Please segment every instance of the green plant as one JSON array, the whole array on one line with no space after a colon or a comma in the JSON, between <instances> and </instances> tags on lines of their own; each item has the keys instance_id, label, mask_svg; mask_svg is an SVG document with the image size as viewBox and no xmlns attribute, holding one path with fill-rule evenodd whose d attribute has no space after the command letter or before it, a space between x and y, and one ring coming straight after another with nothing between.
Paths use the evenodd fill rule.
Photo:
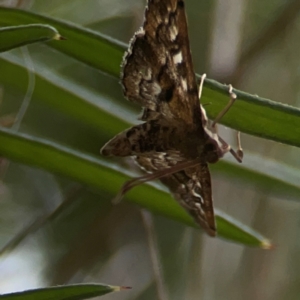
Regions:
<instances>
[{"instance_id":1,"label":"green plant","mask_svg":"<svg viewBox=\"0 0 300 300\"><path fill-rule=\"evenodd\" d=\"M37 14L11 9L0 8L0 25L8 27L22 25L24 30L24 24L46 24L57 28L53 31L57 35L57 30L67 41L53 41L31 48L30 56L34 61L34 70L30 66L28 55L23 59L18 50L2 54L0 58L0 80L7 91L11 93L11 104L3 103L5 113L17 110L24 95L29 95L31 102L22 122L20 130L0 128L0 153L6 158L60 175L54 179L60 184L57 188L52 181L52 192L61 191L61 198L68 198L70 193L75 201L68 206L64 204L57 209L55 217L43 219L43 226L50 225L67 235L68 242L74 242L78 233L82 237L86 228L91 228L101 221L95 221L101 216L105 218L111 209L109 201L118 191L123 182L136 173L129 161L125 167L120 160L104 161L98 153L99 148L112 136L130 125L136 118L137 109L123 99L118 85L119 67L126 45L111 38L79 26ZM298 147L300 143L300 111L296 108L244 93L237 90L238 100L227 115L222 120L222 124L252 135ZM273 194L295 197L299 195L299 176L293 167L249 153L246 148L247 160L241 166L226 160L212 166L213 173L229 178L232 183L240 182L245 186L254 186L267 193L271 190ZM139 187L128 194L125 199L158 214L166 216L188 225L197 227L190 218L160 185L150 184ZM270 244L263 236L229 217L225 213L218 211L217 221L220 236L242 244L269 248ZM213 103L206 106L210 118L214 118L228 101L227 87L213 80L206 80L202 103ZM69 212L71 206L83 219L70 230L66 225L70 217ZM28 235L21 234L11 245L10 251ZM28 72L30 77L34 76L35 86L28 85ZM118 215L122 220L125 209L122 204ZM66 252L66 240L58 243ZM60 277L51 283L60 283L64 281ZM90 193L86 202L81 194ZM68 179L85 185L79 187ZM102 242L107 245L107 235ZM26 25L25 29L35 29ZM72 194L75 185L76 194ZM43 35L38 41L45 39ZM20 45L17 43L10 48Z\"/></svg>"}]
</instances>

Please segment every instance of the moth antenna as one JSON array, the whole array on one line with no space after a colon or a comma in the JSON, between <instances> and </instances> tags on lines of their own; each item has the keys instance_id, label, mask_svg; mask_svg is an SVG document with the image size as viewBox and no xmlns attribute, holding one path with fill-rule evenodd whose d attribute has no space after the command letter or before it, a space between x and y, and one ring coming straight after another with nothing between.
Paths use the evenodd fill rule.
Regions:
<instances>
[{"instance_id":1,"label":"moth antenna","mask_svg":"<svg viewBox=\"0 0 300 300\"><path fill-rule=\"evenodd\" d=\"M145 175L140 177L134 178L126 182L121 188L119 192L116 197L112 200L112 203L115 204L119 203L127 192L136 186L137 186L146 182L162 178L163 177L171 175L182 170L196 166L201 163L201 161L198 157L197 159L191 161L187 161L179 163L169 168L163 169L164 170L159 170L153 173Z\"/></svg>"},{"instance_id":2,"label":"moth antenna","mask_svg":"<svg viewBox=\"0 0 300 300\"><path fill-rule=\"evenodd\" d=\"M206 76L205 72L201 77L200 83L199 85L198 98L201 99L203 86L204 85L204 81L206 77Z\"/></svg>"}]
</instances>

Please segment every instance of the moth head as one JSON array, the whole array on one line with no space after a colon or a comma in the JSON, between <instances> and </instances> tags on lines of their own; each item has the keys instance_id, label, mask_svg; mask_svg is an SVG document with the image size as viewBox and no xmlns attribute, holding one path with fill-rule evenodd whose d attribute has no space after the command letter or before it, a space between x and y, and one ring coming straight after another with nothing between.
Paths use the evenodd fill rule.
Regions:
<instances>
[{"instance_id":1,"label":"moth head","mask_svg":"<svg viewBox=\"0 0 300 300\"><path fill-rule=\"evenodd\" d=\"M223 144L219 139L218 135L209 131L209 134L207 134L207 138L204 146L204 150L203 152L205 156L205 160L209 163L216 163L218 160L224 156L224 154L230 151L230 146L226 144Z\"/></svg>"},{"instance_id":2,"label":"moth head","mask_svg":"<svg viewBox=\"0 0 300 300\"><path fill-rule=\"evenodd\" d=\"M216 140L210 139L205 143L204 148L205 160L209 163L216 163L223 155L222 151L221 151L219 146Z\"/></svg>"}]
</instances>

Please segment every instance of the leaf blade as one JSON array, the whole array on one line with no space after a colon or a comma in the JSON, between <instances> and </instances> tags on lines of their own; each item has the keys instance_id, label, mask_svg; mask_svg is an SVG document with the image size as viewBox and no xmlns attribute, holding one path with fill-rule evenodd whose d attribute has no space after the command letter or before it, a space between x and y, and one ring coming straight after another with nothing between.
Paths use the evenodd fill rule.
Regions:
<instances>
[{"instance_id":1,"label":"leaf blade","mask_svg":"<svg viewBox=\"0 0 300 300\"><path fill-rule=\"evenodd\" d=\"M66 43L55 43L51 42L46 44L90 66L117 78L119 78L119 68L124 51L128 48L122 43L88 29L66 22L25 11L8 8L0 8L0 24L5 25L16 25L22 23L37 23L46 22L57 28L61 33L69 39ZM243 91L234 90L238 97L238 99L228 113L222 118L221 123L227 126L246 133L267 139L295 146L300 147L300 110L294 107L242 92ZM206 79L205 84L204 91L201 102L206 103L212 102L213 104L206 107L209 118L214 119L217 115L225 106L228 101L228 86L219 83L213 80Z\"/></svg>"},{"instance_id":2,"label":"leaf blade","mask_svg":"<svg viewBox=\"0 0 300 300\"><path fill-rule=\"evenodd\" d=\"M6 157L23 163L63 175L74 179L95 188L111 193L112 195L116 194L122 183L129 179L129 172L106 162L88 155L48 141L30 136L25 134L15 133L8 129L0 128L0 153ZM160 186L153 184L147 184L130 191L126 197L129 201L142 206L156 213L169 217L199 229L199 227L180 205L171 198L169 194L163 191ZM267 239L245 226L241 228L223 213L217 213L217 223L220 236L231 240L237 242L253 246L260 247ZM161 199L157 202L153 199ZM226 223L226 227L222 226Z\"/></svg>"},{"instance_id":3,"label":"leaf blade","mask_svg":"<svg viewBox=\"0 0 300 300\"><path fill-rule=\"evenodd\" d=\"M47 300L53 300L51 299L60 300L76 300L87 299L95 297L104 295L112 292L121 290L123 287L118 287L102 284L73 284L75 285L70 285L50 287L37 289L27 290L20 292L5 294L0 295L0 299L5 300L30 300L34 299Z\"/></svg>"},{"instance_id":4,"label":"leaf blade","mask_svg":"<svg viewBox=\"0 0 300 300\"><path fill-rule=\"evenodd\" d=\"M16 9L0 7L0 25L9 26L24 24L45 23L53 26L68 40L64 43L57 43L49 42L47 45L80 61L86 64L115 77L119 77L120 62L121 62L124 50L126 49L126 45L109 37L71 23L40 15L27 11ZM85 54L89 52L89 56Z\"/></svg>"},{"instance_id":5,"label":"leaf blade","mask_svg":"<svg viewBox=\"0 0 300 300\"><path fill-rule=\"evenodd\" d=\"M0 41L1 39L0 48L0 52L4 52L15 48L34 43L41 42L46 42L52 40L58 40L63 39L55 28L51 26L42 24L29 24L31 25L7 26L9 27L0 28Z\"/></svg>"}]
</instances>

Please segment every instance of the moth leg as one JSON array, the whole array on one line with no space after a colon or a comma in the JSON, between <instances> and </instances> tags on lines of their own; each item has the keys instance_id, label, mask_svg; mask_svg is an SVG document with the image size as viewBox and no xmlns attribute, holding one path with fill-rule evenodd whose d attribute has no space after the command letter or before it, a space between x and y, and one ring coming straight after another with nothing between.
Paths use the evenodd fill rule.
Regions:
<instances>
[{"instance_id":1,"label":"moth leg","mask_svg":"<svg viewBox=\"0 0 300 300\"><path fill-rule=\"evenodd\" d=\"M213 121L212 125L213 129L216 125L228 111L234 103L237 98L236 94L233 92L233 88L232 85L229 85L229 92L230 100L228 104L225 107L217 116L215 120Z\"/></svg>"},{"instance_id":2,"label":"moth leg","mask_svg":"<svg viewBox=\"0 0 300 300\"><path fill-rule=\"evenodd\" d=\"M237 136L236 135L237 139L238 148L235 152L234 148L233 150L230 145L226 142L218 135L219 141L221 142L224 149L229 149L229 151L238 162L241 163L243 158L243 150L241 146L240 133L239 131L236 132Z\"/></svg>"},{"instance_id":3,"label":"moth leg","mask_svg":"<svg viewBox=\"0 0 300 300\"><path fill-rule=\"evenodd\" d=\"M201 162L198 158L197 159L189 161L185 161L177 164L169 168L159 170L153 173L147 174L146 175L131 179L124 184L117 195L112 201L115 204L119 203L122 199L125 194L134 187L153 180L160 179L164 177L169 176L182 170L198 166Z\"/></svg>"},{"instance_id":4,"label":"moth leg","mask_svg":"<svg viewBox=\"0 0 300 300\"><path fill-rule=\"evenodd\" d=\"M241 160L243 159L243 150L241 144L241 142L240 131L237 131L236 133L237 145L237 149L236 151Z\"/></svg>"},{"instance_id":5,"label":"moth leg","mask_svg":"<svg viewBox=\"0 0 300 300\"><path fill-rule=\"evenodd\" d=\"M233 92L233 88L232 85L229 85L229 92L230 100L229 102L222 111L218 114L216 118L211 125L213 132L217 133L217 124L228 111L235 102L237 98L236 94ZM243 151L241 145L240 132L238 131L236 132L237 144L237 149L236 151L231 148L229 144L224 141L220 136L218 136L220 141L225 149L230 149L229 151L238 162L242 162L243 155Z\"/></svg>"}]
</instances>

